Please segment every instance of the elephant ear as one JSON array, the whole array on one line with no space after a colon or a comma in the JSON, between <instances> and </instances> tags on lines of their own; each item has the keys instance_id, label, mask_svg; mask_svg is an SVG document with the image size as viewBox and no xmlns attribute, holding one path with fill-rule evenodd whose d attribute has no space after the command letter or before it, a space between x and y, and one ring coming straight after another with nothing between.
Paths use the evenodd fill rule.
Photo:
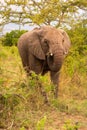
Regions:
<instances>
[{"instance_id":1,"label":"elephant ear","mask_svg":"<svg viewBox=\"0 0 87 130\"><path fill-rule=\"evenodd\" d=\"M62 46L63 44L64 53L65 55L69 53L68 52L70 48L71 44L70 39L68 35L64 30L60 29L58 30L62 33L63 37Z\"/></svg>"},{"instance_id":2,"label":"elephant ear","mask_svg":"<svg viewBox=\"0 0 87 130\"><path fill-rule=\"evenodd\" d=\"M40 41L41 43L40 38L38 30L33 30L35 31L32 31L29 38L30 38L29 41L29 52L35 56L37 58L41 60L45 60L45 55L41 47Z\"/></svg>"}]
</instances>

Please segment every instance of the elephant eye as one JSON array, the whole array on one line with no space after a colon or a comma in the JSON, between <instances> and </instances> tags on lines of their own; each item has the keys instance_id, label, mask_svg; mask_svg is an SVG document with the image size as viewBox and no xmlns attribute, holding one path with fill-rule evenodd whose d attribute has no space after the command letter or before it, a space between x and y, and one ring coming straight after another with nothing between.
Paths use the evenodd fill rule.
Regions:
<instances>
[{"instance_id":1,"label":"elephant eye","mask_svg":"<svg viewBox=\"0 0 87 130\"><path fill-rule=\"evenodd\" d=\"M47 45L48 45L48 40L46 39L44 39L44 44Z\"/></svg>"},{"instance_id":2,"label":"elephant eye","mask_svg":"<svg viewBox=\"0 0 87 130\"><path fill-rule=\"evenodd\" d=\"M62 41L63 43L64 41L64 37Z\"/></svg>"},{"instance_id":3,"label":"elephant eye","mask_svg":"<svg viewBox=\"0 0 87 130\"><path fill-rule=\"evenodd\" d=\"M48 50L49 46L49 42L46 38L44 41L44 48L45 46Z\"/></svg>"},{"instance_id":4,"label":"elephant eye","mask_svg":"<svg viewBox=\"0 0 87 130\"><path fill-rule=\"evenodd\" d=\"M46 39L44 39L42 46L43 49L45 53L47 53L49 49L49 41Z\"/></svg>"}]
</instances>

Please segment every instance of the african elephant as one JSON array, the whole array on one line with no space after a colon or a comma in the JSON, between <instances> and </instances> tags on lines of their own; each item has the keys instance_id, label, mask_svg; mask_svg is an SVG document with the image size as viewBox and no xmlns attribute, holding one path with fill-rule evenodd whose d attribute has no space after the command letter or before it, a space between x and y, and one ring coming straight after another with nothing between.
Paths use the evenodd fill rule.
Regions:
<instances>
[{"instance_id":1,"label":"african elephant","mask_svg":"<svg viewBox=\"0 0 87 130\"><path fill-rule=\"evenodd\" d=\"M69 37L65 31L61 29L57 29L53 27L49 26L44 26L42 27L33 29L32 31L27 32L20 37L18 43L18 49L22 60L23 66L29 76L30 74L31 69L33 71L37 74L39 74L43 75L49 71L50 73L51 80L55 86L55 91L54 93L55 97L58 97L58 88L59 76L60 70L64 60L65 55L67 54L71 44L70 41Z\"/></svg>"}]
</instances>

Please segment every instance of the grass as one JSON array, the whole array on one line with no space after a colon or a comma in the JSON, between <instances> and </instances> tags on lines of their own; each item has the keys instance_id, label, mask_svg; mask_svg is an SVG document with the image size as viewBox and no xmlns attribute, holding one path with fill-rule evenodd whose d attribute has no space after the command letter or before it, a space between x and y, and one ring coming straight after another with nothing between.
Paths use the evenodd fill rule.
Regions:
<instances>
[{"instance_id":1,"label":"grass","mask_svg":"<svg viewBox=\"0 0 87 130\"><path fill-rule=\"evenodd\" d=\"M67 68L65 62L64 64L61 71L60 80L59 95L59 99L55 100L51 91L52 91L53 85L50 83L49 74L43 77L39 75L39 80L42 84L42 88L45 89L46 92L48 96L50 102L50 106L44 104L44 99L40 91L39 87L38 82L35 77L36 76L33 72L33 81L30 77L28 78L27 78L22 66L20 58L16 47L15 46L11 47L4 47L0 45L0 97L0 129L17 130L75 130L76 124L80 124L79 126L81 130L83 130L87 129L87 124L86 126L87 118L87 86L87 82L85 74L81 74L77 71L75 71L71 77L67 73Z\"/></svg>"}]
</instances>

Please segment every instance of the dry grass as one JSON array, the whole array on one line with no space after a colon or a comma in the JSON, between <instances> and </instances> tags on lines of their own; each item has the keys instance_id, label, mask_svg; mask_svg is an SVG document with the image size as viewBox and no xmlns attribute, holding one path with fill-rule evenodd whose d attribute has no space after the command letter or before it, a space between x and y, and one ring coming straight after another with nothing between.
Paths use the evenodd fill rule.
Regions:
<instances>
[{"instance_id":1,"label":"dry grass","mask_svg":"<svg viewBox=\"0 0 87 130\"><path fill-rule=\"evenodd\" d=\"M73 126L76 126L77 121L80 125L80 129L78 130L86 130L87 126L86 127L87 118L86 120L87 114L87 82L85 74L81 75L77 72L74 73L71 77L67 74L67 70L65 64L62 68L60 77L59 98L58 100L54 100L51 90L52 88L48 75L44 77L39 76L41 83L42 81L42 86L44 86L49 98L50 102L50 107L45 104L44 105L44 100L40 92L36 79L32 80L29 78L27 78L25 73L22 67L18 52L17 53L17 48L15 47L8 48L0 46L0 98L0 129L13 130L43 130L41 129L48 130L68 130L68 126L69 128L71 124L72 130L74 130ZM66 123L67 121L70 121L66 124Z\"/></svg>"}]
</instances>

